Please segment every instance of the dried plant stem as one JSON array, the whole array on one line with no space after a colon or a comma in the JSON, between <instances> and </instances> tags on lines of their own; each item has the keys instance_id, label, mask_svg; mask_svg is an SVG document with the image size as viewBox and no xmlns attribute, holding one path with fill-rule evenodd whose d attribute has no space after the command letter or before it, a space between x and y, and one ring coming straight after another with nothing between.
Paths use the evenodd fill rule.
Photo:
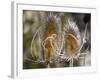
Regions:
<instances>
[{"instance_id":1,"label":"dried plant stem","mask_svg":"<svg viewBox=\"0 0 100 80\"><path fill-rule=\"evenodd\" d=\"M41 28L42 27L39 27L36 32L33 36L31 43L31 49L30 49L32 57L34 58L32 48L33 50L33 46L34 40L36 36Z\"/></svg>"},{"instance_id":2,"label":"dried plant stem","mask_svg":"<svg viewBox=\"0 0 100 80\"><path fill-rule=\"evenodd\" d=\"M42 52L41 44L41 40L40 31L38 31L38 35L39 41L39 48L40 54L41 54L39 58L41 59L42 57L41 50Z\"/></svg>"},{"instance_id":3,"label":"dried plant stem","mask_svg":"<svg viewBox=\"0 0 100 80\"><path fill-rule=\"evenodd\" d=\"M69 66L72 67L73 67L73 57L70 61L70 62Z\"/></svg>"},{"instance_id":4,"label":"dried plant stem","mask_svg":"<svg viewBox=\"0 0 100 80\"><path fill-rule=\"evenodd\" d=\"M50 64L48 62L47 67L48 68L50 68Z\"/></svg>"},{"instance_id":5,"label":"dried plant stem","mask_svg":"<svg viewBox=\"0 0 100 80\"><path fill-rule=\"evenodd\" d=\"M85 42L87 29L88 23L86 25L84 34L82 43L80 49L79 47L79 52L81 50Z\"/></svg>"}]
</instances>

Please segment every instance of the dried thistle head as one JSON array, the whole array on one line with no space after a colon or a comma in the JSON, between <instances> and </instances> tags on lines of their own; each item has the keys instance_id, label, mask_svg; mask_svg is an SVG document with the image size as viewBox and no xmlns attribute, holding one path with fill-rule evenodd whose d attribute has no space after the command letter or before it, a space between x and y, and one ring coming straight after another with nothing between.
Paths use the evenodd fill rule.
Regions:
<instances>
[{"instance_id":1,"label":"dried thistle head","mask_svg":"<svg viewBox=\"0 0 100 80\"><path fill-rule=\"evenodd\" d=\"M65 50L68 58L75 58L79 53L79 48L81 44L81 40L80 33L78 27L75 22L69 19L68 18L68 23L66 27L66 24L64 29L65 35Z\"/></svg>"}]
</instances>

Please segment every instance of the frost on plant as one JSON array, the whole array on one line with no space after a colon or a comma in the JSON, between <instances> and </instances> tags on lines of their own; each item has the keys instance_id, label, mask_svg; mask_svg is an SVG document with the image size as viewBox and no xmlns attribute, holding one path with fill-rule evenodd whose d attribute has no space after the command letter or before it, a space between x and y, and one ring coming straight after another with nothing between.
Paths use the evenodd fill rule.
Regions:
<instances>
[{"instance_id":1,"label":"frost on plant","mask_svg":"<svg viewBox=\"0 0 100 80\"><path fill-rule=\"evenodd\" d=\"M23 68L26 69L44 68L48 68L65 67L69 67L86 66L90 66L91 64L91 28L90 21L91 14L81 13L76 13L58 12L54 12L36 11L32 11L24 10L23 13Z\"/></svg>"}]
</instances>

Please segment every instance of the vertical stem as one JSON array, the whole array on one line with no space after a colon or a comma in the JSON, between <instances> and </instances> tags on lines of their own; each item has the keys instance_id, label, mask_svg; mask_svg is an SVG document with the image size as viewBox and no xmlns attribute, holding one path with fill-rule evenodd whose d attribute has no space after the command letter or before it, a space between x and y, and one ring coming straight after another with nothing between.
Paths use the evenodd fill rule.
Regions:
<instances>
[{"instance_id":1,"label":"vertical stem","mask_svg":"<svg viewBox=\"0 0 100 80\"><path fill-rule=\"evenodd\" d=\"M84 42L86 38L87 29L88 23L87 23L85 27L84 35L83 36L82 43L79 49L79 52L81 50L85 42Z\"/></svg>"},{"instance_id":2,"label":"vertical stem","mask_svg":"<svg viewBox=\"0 0 100 80\"><path fill-rule=\"evenodd\" d=\"M50 64L49 65L48 63L47 68L50 68Z\"/></svg>"},{"instance_id":3,"label":"vertical stem","mask_svg":"<svg viewBox=\"0 0 100 80\"><path fill-rule=\"evenodd\" d=\"M73 57L70 61L70 62L69 66L72 67L73 67Z\"/></svg>"},{"instance_id":4,"label":"vertical stem","mask_svg":"<svg viewBox=\"0 0 100 80\"><path fill-rule=\"evenodd\" d=\"M85 29L83 39L83 45L85 43L84 40L85 42L87 32L88 22L85 27ZM85 65L85 54L84 56L84 67Z\"/></svg>"},{"instance_id":5,"label":"vertical stem","mask_svg":"<svg viewBox=\"0 0 100 80\"><path fill-rule=\"evenodd\" d=\"M48 61L47 68L50 68L50 63Z\"/></svg>"},{"instance_id":6,"label":"vertical stem","mask_svg":"<svg viewBox=\"0 0 100 80\"><path fill-rule=\"evenodd\" d=\"M85 58L86 56L84 54L84 67L85 65Z\"/></svg>"},{"instance_id":7,"label":"vertical stem","mask_svg":"<svg viewBox=\"0 0 100 80\"><path fill-rule=\"evenodd\" d=\"M41 40L40 35L40 31L38 31L38 36L39 42L38 40L39 44L39 54L40 52L39 56L40 60L42 58L41 49Z\"/></svg>"}]
</instances>

